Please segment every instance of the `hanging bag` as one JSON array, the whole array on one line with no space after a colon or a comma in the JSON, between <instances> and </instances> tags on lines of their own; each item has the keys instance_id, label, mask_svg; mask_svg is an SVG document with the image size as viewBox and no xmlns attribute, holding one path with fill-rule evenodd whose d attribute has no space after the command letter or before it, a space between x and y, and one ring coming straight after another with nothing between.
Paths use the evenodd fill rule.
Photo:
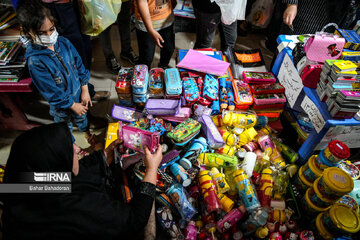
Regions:
<instances>
[{"instance_id":1,"label":"hanging bag","mask_svg":"<svg viewBox=\"0 0 360 240\"><path fill-rule=\"evenodd\" d=\"M118 15L120 11L122 0L80 0L78 1L81 17L81 27L82 33L91 36L96 36L98 35L116 21Z\"/></svg>"},{"instance_id":2,"label":"hanging bag","mask_svg":"<svg viewBox=\"0 0 360 240\"><path fill-rule=\"evenodd\" d=\"M308 59L313 61L320 62L324 62L329 59L338 59L341 55L343 48L345 44L345 39L334 34L324 32L327 27L333 26L338 30L338 26L334 23L330 23L323 27L322 32L318 32L313 36L309 38L304 47L305 52Z\"/></svg>"}]
</instances>

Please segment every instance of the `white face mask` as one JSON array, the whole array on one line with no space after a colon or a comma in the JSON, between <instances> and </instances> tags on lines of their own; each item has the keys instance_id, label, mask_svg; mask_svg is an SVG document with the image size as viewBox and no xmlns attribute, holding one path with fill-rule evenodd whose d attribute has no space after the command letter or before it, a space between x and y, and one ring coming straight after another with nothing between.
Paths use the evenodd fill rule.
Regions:
<instances>
[{"instance_id":1,"label":"white face mask","mask_svg":"<svg viewBox=\"0 0 360 240\"><path fill-rule=\"evenodd\" d=\"M35 43L39 45L45 46L47 47L55 45L55 44L57 41L58 35L58 31L57 33L56 28L53 33L49 36L48 35L44 35L36 36Z\"/></svg>"}]
</instances>

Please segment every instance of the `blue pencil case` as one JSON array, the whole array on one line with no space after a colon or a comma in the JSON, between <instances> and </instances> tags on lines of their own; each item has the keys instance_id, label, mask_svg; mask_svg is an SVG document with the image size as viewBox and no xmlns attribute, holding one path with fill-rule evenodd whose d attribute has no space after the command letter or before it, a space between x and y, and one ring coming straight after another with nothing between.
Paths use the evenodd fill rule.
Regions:
<instances>
[{"instance_id":1,"label":"blue pencil case","mask_svg":"<svg viewBox=\"0 0 360 240\"><path fill-rule=\"evenodd\" d=\"M148 89L148 85L149 79L148 69L146 65L136 65L134 69L133 77L131 82L132 90L133 94L140 95L146 95Z\"/></svg>"},{"instance_id":2,"label":"blue pencil case","mask_svg":"<svg viewBox=\"0 0 360 240\"><path fill-rule=\"evenodd\" d=\"M204 83L203 96L204 97L209 100L212 101L214 101L218 99L219 83L217 79L213 76L209 74L206 74Z\"/></svg>"},{"instance_id":3,"label":"blue pencil case","mask_svg":"<svg viewBox=\"0 0 360 240\"><path fill-rule=\"evenodd\" d=\"M183 78L183 95L185 99L188 103L192 103L198 101L200 97L199 90L199 89L194 78L190 78L187 77Z\"/></svg>"},{"instance_id":4,"label":"blue pencil case","mask_svg":"<svg viewBox=\"0 0 360 240\"><path fill-rule=\"evenodd\" d=\"M182 83L179 72L177 68L170 68L165 70L165 79L166 95L170 97L180 97L180 96L182 92Z\"/></svg>"}]
</instances>

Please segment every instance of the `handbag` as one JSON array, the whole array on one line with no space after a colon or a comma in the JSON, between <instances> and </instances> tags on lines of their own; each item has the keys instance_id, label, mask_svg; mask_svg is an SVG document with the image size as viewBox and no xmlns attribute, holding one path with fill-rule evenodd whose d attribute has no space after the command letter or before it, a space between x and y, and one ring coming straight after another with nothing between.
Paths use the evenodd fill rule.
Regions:
<instances>
[{"instance_id":1,"label":"handbag","mask_svg":"<svg viewBox=\"0 0 360 240\"><path fill-rule=\"evenodd\" d=\"M121 0L80 0L78 1L81 19L81 27L82 33L91 36L96 36L98 35L116 21L118 15L120 11L122 2Z\"/></svg>"},{"instance_id":2,"label":"handbag","mask_svg":"<svg viewBox=\"0 0 360 240\"><path fill-rule=\"evenodd\" d=\"M324 32L327 27L334 26L338 30L338 26L334 23L330 23L323 27L322 31L317 33L313 36L309 38L304 47L306 54L307 58L313 61L320 62L324 62L329 59L336 59L340 57L345 44L345 39L337 35Z\"/></svg>"}]
</instances>

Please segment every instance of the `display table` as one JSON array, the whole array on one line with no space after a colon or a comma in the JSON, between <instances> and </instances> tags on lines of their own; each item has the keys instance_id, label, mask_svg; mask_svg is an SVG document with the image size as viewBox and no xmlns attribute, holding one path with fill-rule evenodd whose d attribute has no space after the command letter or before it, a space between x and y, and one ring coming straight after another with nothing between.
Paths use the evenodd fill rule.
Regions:
<instances>
[{"instance_id":1,"label":"display table","mask_svg":"<svg viewBox=\"0 0 360 240\"><path fill-rule=\"evenodd\" d=\"M18 98L17 93L32 92L32 82L31 78L25 78L27 79L22 79L17 82L12 82L0 83L0 104L1 102L0 109L1 113L0 114L0 120L1 124L0 126L0 130L28 130L32 128L40 125L39 123L31 122L27 119L24 113L21 109L19 105L19 100L17 101Z\"/></svg>"}]
</instances>

